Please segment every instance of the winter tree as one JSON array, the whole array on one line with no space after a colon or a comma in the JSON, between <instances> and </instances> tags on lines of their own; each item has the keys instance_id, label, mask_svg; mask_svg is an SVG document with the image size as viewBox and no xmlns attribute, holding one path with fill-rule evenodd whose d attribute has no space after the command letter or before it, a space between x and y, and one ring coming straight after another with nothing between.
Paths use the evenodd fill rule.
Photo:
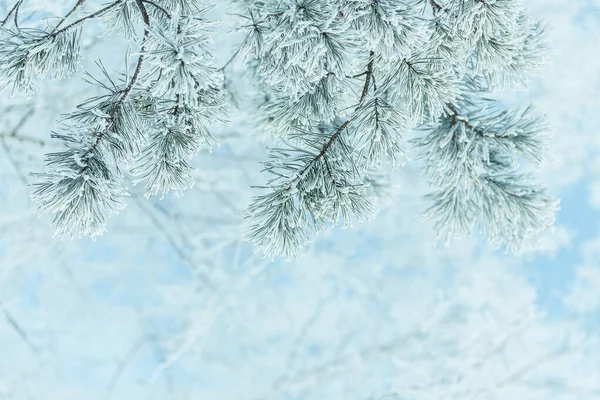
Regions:
<instances>
[{"instance_id":1,"label":"winter tree","mask_svg":"<svg viewBox=\"0 0 600 400\"><path fill-rule=\"evenodd\" d=\"M209 128L230 118L236 107L225 104L234 91L223 76L233 64L241 65L246 88L242 94L254 107L249 125L258 126L274 142L263 169L270 178L246 209L245 237L267 256L295 257L312 236L339 224L348 228L353 222L371 219L379 209L382 177L404 164L409 147L414 148L432 185L426 216L433 220L441 238L451 238L479 230L490 242L517 251L532 244L540 232L552 225L557 204L527 171L542 160L546 137L545 121L530 107L511 110L492 98L495 90L521 85L540 68L547 50L542 23L528 19L521 0L404 0L236 0L228 5L228 17L240 20L234 28L244 33L242 42L221 69L212 62L216 28L208 7L194 0L118 0L95 8L81 0L63 17L42 23L23 16L23 1L18 0L3 19L0 46L0 86L15 95L33 96L39 79L67 79L79 70L83 55L82 32L100 20L103 35L116 32L129 42L122 71L111 73L98 60L99 74L85 72L88 81L99 92L59 118L59 127L51 135L61 148L47 154L45 172L34 172L33 196L42 211L51 212L57 233L62 236L98 235L104 232L109 216L124 207L129 191L127 181L144 184L146 197L182 192L194 184L189 159L202 148L209 149L216 143ZM417 131L417 137L408 142L403 138Z\"/></svg>"}]
</instances>

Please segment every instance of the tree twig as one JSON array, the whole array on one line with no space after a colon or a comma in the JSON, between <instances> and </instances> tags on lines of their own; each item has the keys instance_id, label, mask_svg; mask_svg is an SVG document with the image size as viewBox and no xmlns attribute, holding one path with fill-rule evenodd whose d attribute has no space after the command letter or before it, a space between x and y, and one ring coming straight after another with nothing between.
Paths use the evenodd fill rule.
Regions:
<instances>
[{"instance_id":1,"label":"tree twig","mask_svg":"<svg viewBox=\"0 0 600 400\"><path fill-rule=\"evenodd\" d=\"M129 349L125 355L117 364L117 366L110 379L106 386L106 391L112 394L117 383L125 369L135 358L137 354L147 339L143 336L139 336L134 342Z\"/></svg>"},{"instance_id":2,"label":"tree twig","mask_svg":"<svg viewBox=\"0 0 600 400\"><path fill-rule=\"evenodd\" d=\"M113 120L117 111L132 92L133 88L139 77L145 55L141 54L138 59L134 73L125 89L121 93L119 100L115 104L110 114L110 118ZM142 41L141 51L144 51L143 41L148 37L149 31L147 28L150 24L150 21L148 13L141 0L135 0L139 8L146 26L144 33L144 37ZM88 154L99 145L100 142L103 138L108 129L107 127L106 129L97 135L95 140L88 150ZM87 164L81 168L80 172L83 173L89 168L89 164ZM67 27L60 30L63 31L74 24L72 24ZM117 3L121 1L123 0L118 0Z\"/></svg>"},{"instance_id":3,"label":"tree twig","mask_svg":"<svg viewBox=\"0 0 600 400\"><path fill-rule=\"evenodd\" d=\"M54 37L61 33L80 25L84 22L89 19L97 18L118 5L125 0L118 0L112 3L105 7L93 13L81 18L58 30L53 31L49 36Z\"/></svg>"},{"instance_id":4,"label":"tree twig","mask_svg":"<svg viewBox=\"0 0 600 400\"><path fill-rule=\"evenodd\" d=\"M26 344L35 354L39 354L39 350L36 345L32 342L27 333L5 308L2 309L5 318L9 324Z\"/></svg>"},{"instance_id":5,"label":"tree twig","mask_svg":"<svg viewBox=\"0 0 600 400\"><path fill-rule=\"evenodd\" d=\"M61 25L72 15L84 4L86 0L78 0L74 6L72 8L59 22L55 27L53 31L53 32L60 28Z\"/></svg>"},{"instance_id":6,"label":"tree twig","mask_svg":"<svg viewBox=\"0 0 600 400\"><path fill-rule=\"evenodd\" d=\"M172 15L164 8L158 4L153 1L149 0L142 0L142 2L151 5L163 13L169 19L173 18L172 17Z\"/></svg>"},{"instance_id":7,"label":"tree twig","mask_svg":"<svg viewBox=\"0 0 600 400\"><path fill-rule=\"evenodd\" d=\"M434 0L429 0L430 5L431 5L434 12L435 13L441 10L443 8Z\"/></svg>"},{"instance_id":8,"label":"tree twig","mask_svg":"<svg viewBox=\"0 0 600 400\"><path fill-rule=\"evenodd\" d=\"M324 156L329 149L339 137L344 130L350 124L354 121L355 117L351 117L338 127L338 128L335 132L323 146L320 152L300 171L299 176L302 177L312 165ZM365 98L368 93L371 81L371 79L373 72L374 54L371 50L370 56L370 60L367 66L365 81L358 104L355 111L361 107Z\"/></svg>"},{"instance_id":9,"label":"tree twig","mask_svg":"<svg viewBox=\"0 0 600 400\"><path fill-rule=\"evenodd\" d=\"M14 20L15 20L15 24L18 28L18 21L17 23L18 15L18 11L23 1L24 0L18 0L8 13L6 17L4 18L0 24L0 26L3 26L7 24L10 18L13 14L15 15Z\"/></svg>"}]
</instances>

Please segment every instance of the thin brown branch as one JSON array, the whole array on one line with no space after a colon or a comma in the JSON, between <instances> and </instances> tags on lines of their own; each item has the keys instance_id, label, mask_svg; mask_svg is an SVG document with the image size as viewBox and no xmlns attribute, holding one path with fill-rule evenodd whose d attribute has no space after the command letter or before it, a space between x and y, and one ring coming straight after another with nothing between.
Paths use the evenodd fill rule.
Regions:
<instances>
[{"instance_id":1,"label":"thin brown branch","mask_svg":"<svg viewBox=\"0 0 600 400\"><path fill-rule=\"evenodd\" d=\"M139 57L134 73L125 89L121 93L119 100L115 104L110 114L111 120L114 119L116 113L121 106L130 95L139 77L144 59L144 55L142 53ZM150 26L150 19L146 9L141 0L136 0L136 4L137 4L141 13L146 26ZM90 147L89 152L96 148L99 144L107 130L105 130L98 134L94 142ZM141 51L144 52L144 45L143 43L150 33L147 27L144 31L144 35L142 42ZM88 163L79 171L82 173L86 171L89 167ZM61 31L68 28L69 27L61 29Z\"/></svg>"},{"instance_id":2,"label":"thin brown branch","mask_svg":"<svg viewBox=\"0 0 600 400\"><path fill-rule=\"evenodd\" d=\"M340 125L334 134L330 138L323 146L320 152L300 171L299 176L302 177L311 166L316 162L323 157L328 150L338 138L343 130L349 125L352 119L350 119L345 121L342 125Z\"/></svg>"},{"instance_id":3,"label":"thin brown branch","mask_svg":"<svg viewBox=\"0 0 600 400\"><path fill-rule=\"evenodd\" d=\"M2 311L8 324L13 328L18 335L36 355L41 351L37 347L31 340L27 333L24 329L16 320L6 309L2 308Z\"/></svg>"},{"instance_id":4,"label":"thin brown branch","mask_svg":"<svg viewBox=\"0 0 600 400\"><path fill-rule=\"evenodd\" d=\"M29 184L26 177L13 155L11 151L6 142L6 137L0 137L0 142L9 162L11 163L19 179L25 187Z\"/></svg>"},{"instance_id":5,"label":"thin brown branch","mask_svg":"<svg viewBox=\"0 0 600 400\"><path fill-rule=\"evenodd\" d=\"M420 74L419 71L416 70L412 64L412 63L407 60L405 60L403 61L412 72L418 75Z\"/></svg>"},{"instance_id":6,"label":"thin brown branch","mask_svg":"<svg viewBox=\"0 0 600 400\"><path fill-rule=\"evenodd\" d=\"M321 150L300 172L299 176L303 176L312 165L324 156L329 149L339 137L341 134L354 119L354 117L351 117L338 127L338 128L335 132L323 146ZM374 52L371 51L370 56L370 60L367 66L365 81L358 104L355 111L361 107L370 87L371 80L373 72Z\"/></svg>"},{"instance_id":7,"label":"thin brown branch","mask_svg":"<svg viewBox=\"0 0 600 400\"><path fill-rule=\"evenodd\" d=\"M7 24L10 19L10 17L14 14L15 25L18 26L17 24L18 14L19 7L20 7L23 1L24 0L18 0L8 13L6 17L4 18L0 24L0 26L3 26Z\"/></svg>"},{"instance_id":8,"label":"thin brown branch","mask_svg":"<svg viewBox=\"0 0 600 400\"><path fill-rule=\"evenodd\" d=\"M238 55L240 53L242 46L249 36L250 36L251 32L250 32L242 44L242 45L239 46L230 58L220 69L220 71L224 71L233 61Z\"/></svg>"},{"instance_id":9,"label":"thin brown branch","mask_svg":"<svg viewBox=\"0 0 600 400\"><path fill-rule=\"evenodd\" d=\"M368 92L370 86L373 70L373 64L374 60L373 59L374 53L372 50L370 53L370 60L367 67L365 82L361 95L359 102L359 107L358 105L357 110L363 102Z\"/></svg>"},{"instance_id":10,"label":"thin brown branch","mask_svg":"<svg viewBox=\"0 0 600 400\"><path fill-rule=\"evenodd\" d=\"M483 131L472 125L464 119L460 118L460 113L459 115L458 111L454 105L450 103L449 102L446 106L451 112L451 125L455 125L457 121L459 121L467 128L471 130L481 137L484 137L485 135Z\"/></svg>"},{"instance_id":11,"label":"thin brown branch","mask_svg":"<svg viewBox=\"0 0 600 400\"><path fill-rule=\"evenodd\" d=\"M21 0L15 10L14 15L14 23L16 28L20 30L18 21L19 19L19 14L20 6L22 5L23 1L24 0Z\"/></svg>"},{"instance_id":12,"label":"thin brown branch","mask_svg":"<svg viewBox=\"0 0 600 400\"><path fill-rule=\"evenodd\" d=\"M152 6L163 13L168 19L172 19L172 15L164 8L158 4L153 1L149 0L142 0L143 3L146 3Z\"/></svg>"},{"instance_id":13,"label":"thin brown branch","mask_svg":"<svg viewBox=\"0 0 600 400\"><path fill-rule=\"evenodd\" d=\"M362 72L353 76L346 76L346 78L354 79L365 75L368 73L365 71Z\"/></svg>"},{"instance_id":14,"label":"thin brown branch","mask_svg":"<svg viewBox=\"0 0 600 400\"><path fill-rule=\"evenodd\" d=\"M236 50L230 58L219 70L224 72L226 68L230 65L239 54L243 46L246 44L250 37L253 32L254 31L250 30L240 45L238 46ZM259 30L258 23L253 23L252 25L247 25L255 30Z\"/></svg>"},{"instance_id":15,"label":"thin brown branch","mask_svg":"<svg viewBox=\"0 0 600 400\"><path fill-rule=\"evenodd\" d=\"M150 25L150 20L149 15L146 8L145 7L142 0L136 0L136 4L142 15L144 23L148 26Z\"/></svg>"},{"instance_id":16,"label":"thin brown branch","mask_svg":"<svg viewBox=\"0 0 600 400\"><path fill-rule=\"evenodd\" d=\"M434 0L429 0L429 4L430 4L434 12L435 13L441 10L443 8Z\"/></svg>"},{"instance_id":17,"label":"thin brown branch","mask_svg":"<svg viewBox=\"0 0 600 400\"><path fill-rule=\"evenodd\" d=\"M9 133L10 136L16 136L17 133L27 121L28 120L32 117L34 112L34 108L32 106L21 118Z\"/></svg>"},{"instance_id":18,"label":"thin brown branch","mask_svg":"<svg viewBox=\"0 0 600 400\"><path fill-rule=\"evenodd\" d=\"M55 27L53 31L55 31L60 28L61 25L72 15L84 4L86 0L78 0L74 6L72 8L59 22Z\"/></svg>"},{"instance_id":19,"label":"thin brown branch","mask_svg":"<svg viewBox=\"0 0 600 400\"><path fill-rule=\"evenodd\" d=\"M84 22L89 19L97 18L118 5L125 0L118 0L112 3L105 7L93 13L79 19L71 23L65 27L58 30L53 31L49 36L54 37L61 33L78 26Z\"/></svg>"},{"instance_id":20,"label":"thin brown branch","mask_svg":"<svg viewBox=\"0 0 600 400\"><path fill-rule=\"evenodd\" d=\"M200 271L195 269L195 265L192 258L178 242L166 227L153 212L152 212L146 208L146 202L140 199L139 196L134 195L133 198L139 208L148 218L152 224L156 227L158 232L163 236L177 257L189 267L191 271L196 272L198 277L205 287L211 291L216 293L216 289L208 276ZM154 208L160 210L159 206ZM171 219L170 213L167 217Z\"/></svg>"},{"instance_id":21,"label":"thin brown branch","mask_svg":"<svg viewBox=\"0 0 600 400\"><path fill-rule=\"evenodd\" d=\"M34 112L34 108L32 107L21 118L9 133L8 135L0 135L0 141L2 145L3 149L6 154L8 160L12 165L22 183L27 186L28 182L26 177L6 142L6 138L18 138L17 133L26 122L30 119Z\"/></svg>"}]
</instances>

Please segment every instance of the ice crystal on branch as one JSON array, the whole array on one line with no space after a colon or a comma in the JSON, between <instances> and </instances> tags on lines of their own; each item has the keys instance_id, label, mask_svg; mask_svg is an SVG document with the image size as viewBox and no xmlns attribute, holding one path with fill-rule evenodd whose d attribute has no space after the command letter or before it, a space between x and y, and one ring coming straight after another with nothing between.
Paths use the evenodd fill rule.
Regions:
<instances>
[{"instance_id":1,"label":"ice crystal on branch","mask_svg":"<svg viewBox=\"0 0 600 400\"><path fill-rule=\"evenodd\" d=\"M391 61L410 56L413 44L417 41L423 40L426 30L422 22L422 1L405 1L383 0L379 1L365 0L353 0L348 2L347 11L353 19L352 26L359 32L357 39L365 45L367 50L377 52L380 57L387 61Z\"/></svg>"},{"instance_id":2,"label":"ice crystal on branch","mask_svg":"<svg viewBox=\"0 0 600 400\"><path fill-rule=\"evenodd\" d=\"M104 87L109 91L106 95L95 98L79 106L73 113L65 115L62 120L62 133L53 135L67 150L47 155L47 172L34 174L37 179L33 197L39 204L41 210L55 214L54 221L57 228L57 233L63 236L96 235L103 232L109 215L123 207L123 197L128 193L121 180L121 166L139 152L143 141L141 120L129 96L131 88L126 82L122 86Z\"/></svg>"},{"instance_id":3,"label":"ice crystal on branch","mask_svg":"<svg viewBox=\"0 0 600 400\"><path fill-rule=\"evenodd\" d=\"M122 34L125 38L132 39L136 38L138 33L138 28L142 20L142 15L137 3L136 0L121 0L115 7L111 7L102 19L103 26L106 34L113 33L117 33Z\"/></svg>"},{"instance_id":4,"label":"ice crystal on branch","mask_svg":"<svg viewBox=\"0 0 600 400\"><path fill-rule=\"evenodd\" d=\"M207 24L196 18L182 17L174 13L171 18L164 20L156 26L149 28L150 33L143 52L146 62L150 67L148 73L151 81L149 84L152 94L158 98L174 98L178 96L179 101L197 108L200 98L199 91L209 90L220 85L221 76L211 61L212 55L207 47L210 37L206 30Z\"/></svg>"},{"instance_id":5,"label":"ice crystal on branch","mask_svg":"<svg viewBox=\"0 0 600 400\"><path fill-rule=\"evenodd\" d=\"M108 216L124 207L123 199L127 193L125 188L112 170L108 161L98 147L94 145L94 136L101 132L80 132L79 138L57 134L53 137L62 141L68 149L61 152L47 154L47 161L49 168L48 172L35 174L37 181L34 186L33 198L40 203L41 209L54 214L54 222L57 235L75 237L81 235L95 236L104 232Z\"/></svg>"},{"instance_id":6,"label":"ice crystal on branch","mask_svg":"<svg viewBox=\"0 0 600 400\"><path fill-rule=\"evenodd\" d=\"M422 128L427 134L416 143L436 191L428 197L434 202L427 212L427 216L434 220L436 227L441 234L449 237L468 234L477 227L494 244L505 244L516 251L531 245L539 233L553 224L558 203L547 194L545 189L535 183L530 174L520 172L520 160L526 160L535 165L540 162L544 152L544 121L533 114L531 107L521 111L505 110L493 101L468 98L452 107L452 114Z\"/></svg>"},{"instance_id":7,"label":"ice crystal on branch","mask_svg":"<svg viewBox=\"0 0 600 400\"><path fill-rule=\"evenodd\" d=\"M222 75L212 63L212 54L208 48L210 37L206 29L209 23L199 18L181 16L175 11L170 16L155 27L148 29L150 33L142 53L146 58L146 62L150 67L147 82L151 96L145 100L153 111L148 126L150 133L149 143L144 149L132 172L141 177L137 182L147 180L146 189L146 196L163 195L171 191L179 193L193 186L194 182L192 176L193 169L189 164L189 159L204 146L210 149L214 141L208 130L208 123L222 119L225 115L225 104L222 92Z\"/></svg>"},{"instance_id":8,"label":"ice crystal on branch","mask_svg":"<svg viewBox=\"0 0 600 400\"><path fill-rule=\"evenodd\" d=\"M353 149L342 139L322 144L333 132L340 135L346 128L347 122L338 127L323 126L311 131L299 130L297 140L305 143L306 150L293 146L273 149L269 161L265 163L265 169L276 177L268 183L272 189L271 193L257 197L247 211L247 217L251 222L244 233L268 256L284 255L287 259L296 257L301 247L308 241L308 232L318 233L326 229L329 224L341 223L346 227L351 226L353 220L368 220L374 213L372 202L367 195L367 186L360 171L356 170L350 153ZM327 151L322 150L329 144Z\"/></svg>"},{"instance_id":9,"label":"ice crystal on branch","mask_svg":"<svg viewBox=\"0 0 600 400\"><path fill-rule=\"evenodd\" d=\"M0 32L0 91L12 86L12 94L32 95L35 91L34 78L46 76L52 79L64 79L74 73L78 68L81 57L80 52L80 42L81 30L77 28L63 30L52 33L31 29L22 29L15 31Z\"/></svg>"}]
</instances>

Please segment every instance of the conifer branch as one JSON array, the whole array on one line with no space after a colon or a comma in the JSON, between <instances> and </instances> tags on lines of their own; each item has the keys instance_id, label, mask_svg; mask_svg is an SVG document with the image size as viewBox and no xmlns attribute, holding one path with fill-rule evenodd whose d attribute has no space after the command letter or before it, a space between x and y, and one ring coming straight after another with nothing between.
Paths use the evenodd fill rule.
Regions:
<instances>
[{"instance_id":1,"label":"conifer branch","mask_svg":"<svg viewBox=\"0 0 600 400\"><path fill-rule=\"evenodd\" d=\"M86 0L78 0L74 6L71 9L59 22L56 26L55 25L54 31L60 28L61 25L72 15L84 4Z\"/></svg>"},{"instance_id":2,"label":"conifer branch","mask_svg":"<svg viewBox=\"0 0 600 400\"><path fill-rule=\"evenodd\" d=\"M270 255L295 256L310 230L318 232L333 224L366 219L373 213L372 173L388 162L395 167L404 163L403 133L413 124L431 133L417 144L423 150L436 190L431 215L439 219L438 228L462 233L473 227L477 217L488 213L492 196L501 196L513 213L523 213L523 221L494 226L485 224L489 238L503 240L511 229L523 237L546 226L552 214L532 211L541 205L552 205L552 201L538 188L513 170L520 157L539 163L542 146L543 124L527 110L510 112L486 105L475 114L471 104L479 104L482 91L466 82L481 80L486 89L523 83L539 66L545 50L542 25L528 21L521 3L515 0L487 1L409 1L315 0L298 1L258 0L250 2L241 27L251 29L221 68L212 65L210 22L199 16L207 10L193 0L117 0L70 23L86 0L72 0L76 3L52 30L10 30L0 41L0 84L15 94L33 94L36 78L64 79L80 69L82 24L91 18L101 18L104 32L117 31L138 43L139 53L133 74L116 84L103 69L109 83L93 80L109 93L89 100L65 118L64 131L52 135L61 140L66 150L48 154L47 168L35 193L44 210L53 212L60 233L100 233L108 215L121 207L128 192L122 181L121 163L146 184L146 196L182 191L194 185L193 167L187 161L203 147L210 148L215 142L208 129L209 122L225 120L224 72L238 57L248 62L259 82L248 86L262 100L255 110L264 129L283 139L285 146L272 149L264 167L271 175L268 194L256 197L247 212L251 225L247 236ZM5 24L19 12L20 0L1 23ZM468 199L473 182L487 187ZM358 63L366 63L366 70L356 73ZM422 14L425 7L432 7L433 15ZM144 21L143 39L138 30ZM366 62L361 60L366 51L370 55Z\"/></svg>"},{"instance_id":3,"label":"conifer branch","mask_svg":"<svg viewBox=\"0 0 600 400\"><path fill-rule=\"evenodd\" d=\"M434 12L437 12L441 10L443 8L434 0L429 0L430 5L431 5Z\"/></svg>"},{"instance_id":4,"label":"conifer branch","mask_svg":"<svg viewBox=\"0 0 600 400\"><path fill-rule=\"evenodd\" d=\"M24 0L18 0L15 4L9 11L6 17L0 22L0 26L3 26L7 24L10 18L14 13L14 17L15 25L17 25L18 13L19 8Z\"/></svg>"},{"instance_id":5,"label":"conifer branch","mask_svg":"<svg viewBox=\"0 0 600 400\"><path fill-rule=\"evenodd\" d=\"M461 123L467 128L476 133L478 136L483 137L485 136L483 132L475 126L471 125L468 121L463 118L458 118L461 116L460 115L456 108L453 104L449 103L447 105L448 108L451 112L451 125L456 125L457 121Z\"/></svg>"},{"instance_id":6,"label":"conifer branch","mask_svg":"<svg viewBox=\"0 0 600 400\"><path fill-rule=\"evenodd\" d=\"M320 152L314 157L312 161L308 164L300 171L299 176L302 177L311 166L325 155L329 149L340 136L343 131L353 122L354 118L353 116L339 126L335 132L323 146ZM373 72L374 52L371 51L370 56L370 60L367 66L367 70L363 73L365 76L365 80L358 104L355 109L355 111L360 109L369 90Z\"/></svg>"},{"instance_id":7,"label":"conifer branch","mask_svg":"<svg viewBox=\"0 0 600 400\"><path fill-rule=\"evenodd\" d=\"M144 5L144 1L142 0L136 0L136 3L142 15L144 23L145 23L146 27L150 27L150 18L147 10L145 6ZM147 35L147 33L145 33L145 38Z\"/></svg>"},{"instance_id":8,"label":"conifer branch","mask_svg":"<svg viewBox=\"0 0 600 400\"><path fill-rule=\"evenodd\" d=\"M121 107L130 95L135 85L139 78L145 56L141 54L138 58L134 72L130 80L124 90L123 89L118 100L114 105L110 113L110 120L113 122ZM91 154L97 148L109 128L108 127L97 135L95 140L86 153ZM146 26L150 26L150 21L149 16L141 0L136 0L136 4L137 4L143 17ZM81 168L81 173L84 173L88 169L90 164L88 163ZM143 40L145 40L149 34L149 30L146 28L144 32L144 36ZM144 51L144 46L142 43L141 49L142 53Z\"/></svg>"},{"instance_id":9,"label":"conifer branch","mask_svg":"<svg viewBox=\"0 0 600 400\"><path fill-rule=\"evenodd\" d=\"M373 72L373 67L374 59L373 61L374 54L373 50L370 53L370 60L368 64L367 69L365 72L366 77L359 101L359 105L356 107L358 108L361 106L369 90L372 76Z\"/></svg>"},{"instance_id":10,"label":"conifer branch","mask_svg":"<svg viewBox=\"0 0 600 400\"><path fill-rule=\"evenodd\" d=\"M171 13L161 6L155 2L151 0L142 0L143 3L146 3L152 6L163 13L164 14L166 18L171 19L172 17Z\"/></svg>"},{"instance_id":11,"label":"conifer branch","mask_svg":"<svg viewBox=\"0 0 600 400\"><path fill-rule=\"evenodd\" d=\"M81 18L58 30L56 30L49 34L50 37L54 37L73 28L77 27L86 21L90 19L98 18L115 7L122 3L125 0L116 0L116 1L97 11L93 13Z\"/></svg>"}]
</instances>

